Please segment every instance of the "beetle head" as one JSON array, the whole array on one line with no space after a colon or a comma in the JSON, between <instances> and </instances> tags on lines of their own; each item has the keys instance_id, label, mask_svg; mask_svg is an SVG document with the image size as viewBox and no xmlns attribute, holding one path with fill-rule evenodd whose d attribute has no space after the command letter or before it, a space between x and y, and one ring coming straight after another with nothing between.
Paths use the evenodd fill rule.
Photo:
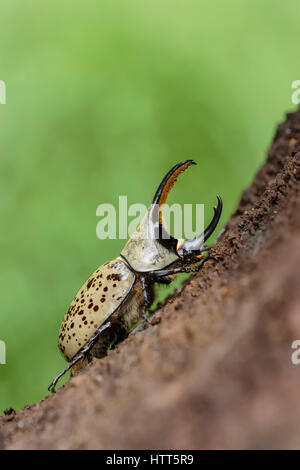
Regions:
<instances>
[{"instance_id":1,"label":"beetle head","mask_svg":"<svg viewBox=\"0 0 300 470\"><path fill-rule=\"evenodd\" d=\"M191 165L196 164L192 159L179 163L172 168L163 179L158 188L153 199L152 204L145 215L136 231L129 240L122 251L121 255L135 271L142 272L149 272L164 268L181 259L195 257L203 251L203 245L212 233L216 227L220 217L222 209L222 203L221 199L218 195L218 206L214 208L214 216L208 227L204 231L201 235L190 240L178 240L167 233L163 225L161 209L167 198L170 191L180 174Z\"/></svg>"}]
</instances>

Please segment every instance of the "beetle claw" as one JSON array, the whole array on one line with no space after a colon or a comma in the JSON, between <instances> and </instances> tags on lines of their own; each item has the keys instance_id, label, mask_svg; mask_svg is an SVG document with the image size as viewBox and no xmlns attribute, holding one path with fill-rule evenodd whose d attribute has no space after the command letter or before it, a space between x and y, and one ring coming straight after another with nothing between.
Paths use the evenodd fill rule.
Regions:
<instances>
[{"instance_id":1,"label":"beetle claw","mask_svg":"<svg viewBox=\"0 0 300 470\"><path fill-rule=\"evenodd\" d=\"M54 379L48 388L48 389L51 393L55 393L55 388L57 383L62 376L67 372L76 364L81 360L85 358L88 354L97 341L99 337L102 332L103 331L111 326L111 322L107 322L99 328L98 329L94 335L90 340L88 345L84 348L81 351L63 371Z\"/></svg>"},{"instance_id":2,"label":"beetle claw","mask_svg":"<svg viewBox=\"0 0 300 470\"><path fill-rule=\"evenodd\" d=\"M151 321L145 313L143 316L144 320L144 324L147 324L152 325L152 322Z\"/></svg>"},{"instance_id":3,"label":"beetle claw","mask_svg":"<svg viewBox=\"0 0 300 470\"><path fill-rule=\"evenodd\" d=\"M55 388L56 384L52 383L51 384L48 388L48 391L53 394L57 393L56 392Z\"/></svg>"},{"instance_id":4,"label":"beetle claw","mask_svg":"<svg viewBox=\"0 0 300 470\"><path fill-rule=\"evenodd\" d=\"M56 392L55 388L59 380L63 375L70 370L73 365L74 361L63 370L59 375L55 377L51 384L49 385L48 390L48 391L52 393L56 393Z\"/></svg>"}]
</instances>

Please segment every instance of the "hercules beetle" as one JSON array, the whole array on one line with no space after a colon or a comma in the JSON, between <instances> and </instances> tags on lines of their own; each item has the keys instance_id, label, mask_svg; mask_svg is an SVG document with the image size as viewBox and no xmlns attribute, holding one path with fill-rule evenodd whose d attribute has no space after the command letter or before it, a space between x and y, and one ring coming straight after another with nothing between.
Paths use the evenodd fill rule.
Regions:
<instances>
[{"instance_id":1,"label":"hercules beetle","mask_svg":"<svg viewBox=\"0 0 300 470\"><path fill-rule=\"evenodd\" d=\"M167 197L179 174L192 164L196 163L192 160L187 160L174 166L163 179L156 192L152 204L145 215L136 231L128 241L119 257L100 266L89 278L76 295L69 308L62 323L58 341L58 345L69 365L53 381L49 387L49 391L55 392L55 387L59 379L71 368L73 374L82 367L94 357L100 358L105 355L110 344L114 341L119 341L128 335L133 326L143 317L147 319L146 312L153 302L153 293L154 283L169 284L173 278L168 277L179 273L190 273L198 271L209 258L217 259L212 255L203 256L203 252L208 252L209 248L203 244L214 231L220 218L222 210L222 199L217 195L218 205L214 207L214 215L210 223L201 235L189 240L176 239L168 234L162 224L161 208Z\"/></svg>"}]
</instances>

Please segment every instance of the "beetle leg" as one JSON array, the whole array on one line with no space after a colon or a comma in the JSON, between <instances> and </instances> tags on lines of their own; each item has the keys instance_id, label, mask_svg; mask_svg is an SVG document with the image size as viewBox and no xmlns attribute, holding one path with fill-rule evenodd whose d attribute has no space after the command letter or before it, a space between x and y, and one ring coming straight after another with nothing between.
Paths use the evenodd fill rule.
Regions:
<instances>
[{"instance_id":1,"label":"beetle leg","mask_svg":"<svg viewBox=\"0 0 300 470\"><path fill-rule=\"evenodd\" d=\"M48 388L50 392L55 393L55 388L57 383L62 376L67 372L78 362L86 357L97 341L101 333L106 329L111 326L111 322L107 322L107 323L101 326L92 337L89 341L88 345L84 348L78 353L77 354L69 365L54 379Z\"/></svg>"},{"instance_id":2,"label":"beetle leg","mask_svg":"<svg viewBox=\"0 0 300 470\"><path fill-rule=\"evenodd\" d=\"M141 283L142 291L144 298L144 303L142 308L143 310L143 315L144 321L150 324L151 324L151 322L147 316L146 313L147 310L151 305L153 301L153 291L152 287L149 282L144 275L141 278Z\"/></svg>"},{"instance_id":3,"label":"beetle leg","mask_svg":"<svg viewBox=\"0 0 300 470\"><path fill-rule=\"evenodd\" d=\"M160 278L159 278L154 281L158 283L160 284L162 284L169 285L172 281L172 279L166 278L162 278L164 277Z\"/></svg>"},{"instance_id":4,"label":"beetle leg","mask_svg":"<svg viewBox=\"0 0 300 470\"><path fill-rule=\"evenodd\" d=\"M150 277L154 282L158 278L162 278L162 277L176 274L181 273L191 273L199 271L201 269L205 262L211 259L218 261L218 259L215 255L211 254L201 260L201 264L200 262L197 266L190 266L188 263L176 268L160 270L151 272Z\"/></svg>"}]
</instances>

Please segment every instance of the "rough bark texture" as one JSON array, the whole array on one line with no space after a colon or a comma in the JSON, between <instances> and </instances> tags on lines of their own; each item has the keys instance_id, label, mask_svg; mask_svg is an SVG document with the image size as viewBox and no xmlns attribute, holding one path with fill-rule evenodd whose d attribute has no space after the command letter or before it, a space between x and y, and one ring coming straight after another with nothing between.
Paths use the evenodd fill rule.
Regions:
<instances>
[{"instance_id":1,"label":"rough bark texture","mask_svg":"<svg viewBox=\"0 0 300 470\"><path fill-rule=\"evenodd\" d=\"M190 278L181 293L168 299L166 305L156 313L156 324L130 336L104 359L96 360L79 375L72 379L53 396L47 397L43 402L0 417L0 433L2 437L2 447L9 449L115 449L150 448L154 449L235 448L300 448L300 409L298 402L300 383L300 367L291 363L291 343L300 337L300 202L299 189L300 169L300 111L287 116L286 121L279 126L266 162L258 173L253 184L243 194L238 208L232 217L214 251L223 257L221 262L208 261L202 271Z\"/></svg>"}]
</instances>

